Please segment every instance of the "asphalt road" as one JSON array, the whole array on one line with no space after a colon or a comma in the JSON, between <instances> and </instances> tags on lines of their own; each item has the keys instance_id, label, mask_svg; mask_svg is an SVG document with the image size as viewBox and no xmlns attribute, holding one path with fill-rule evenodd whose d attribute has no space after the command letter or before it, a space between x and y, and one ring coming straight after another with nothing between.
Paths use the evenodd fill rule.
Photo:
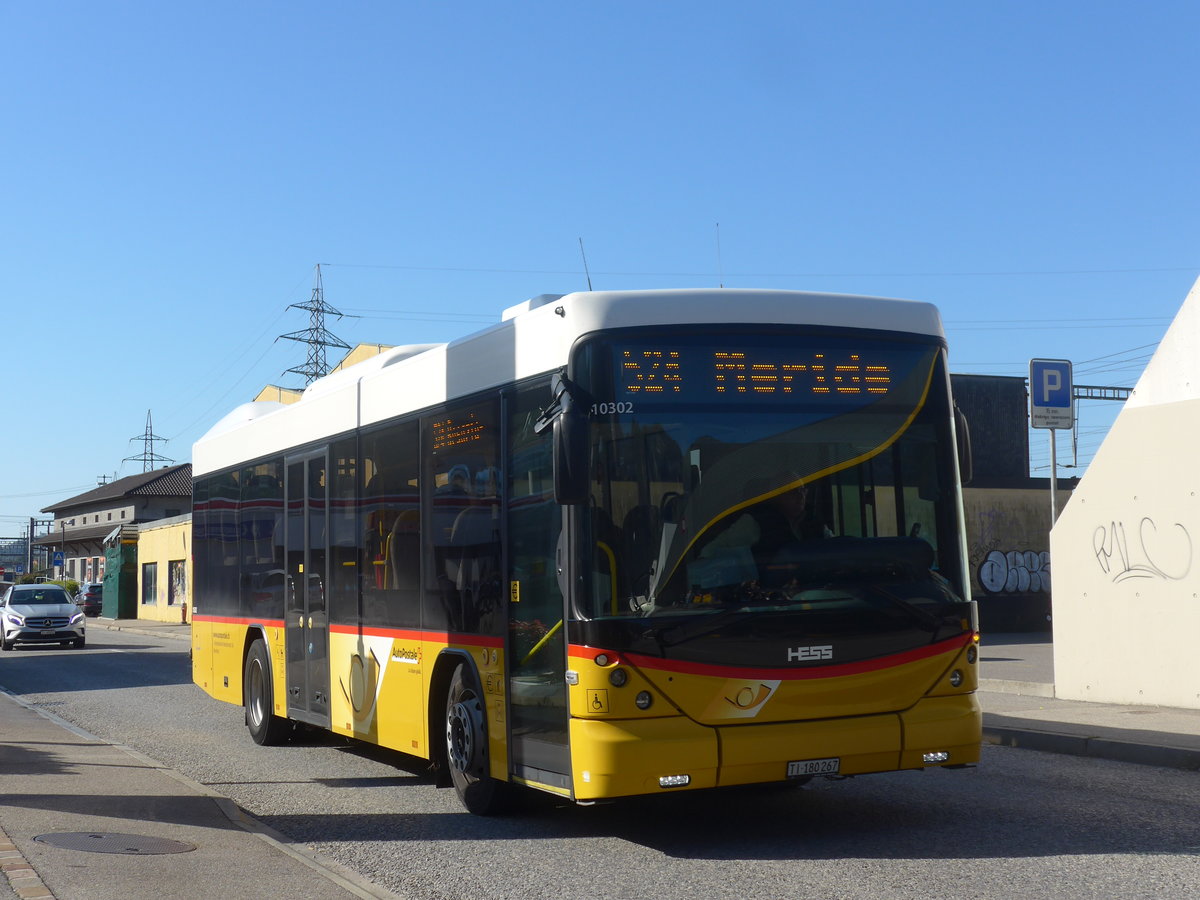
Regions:
<instances>
[{"instance_id":1,"label":"asphalt road","mask_svg":"<svg viewBox=\"0 0 1200 900\"><path fill-rule=\"evenodd\" d=\"M462 810L452 790L435 789L417 761L327 737L312 737L281 747L259 748L247 737L240 709L212 700L191 684L186 643L95 628L84 651L33 649L0 655L0 686L100 737L131 747L230 797L256 818L406 898L607 898L776 900L780 898L1125 897L1195 896L1200 884L1200 780L1195 773L987 746L979 768L817 781L805 788L774 788L673 795L587 808L541 799L518 815L501 819L476 819Z\"/></svg>"}]
</instances>

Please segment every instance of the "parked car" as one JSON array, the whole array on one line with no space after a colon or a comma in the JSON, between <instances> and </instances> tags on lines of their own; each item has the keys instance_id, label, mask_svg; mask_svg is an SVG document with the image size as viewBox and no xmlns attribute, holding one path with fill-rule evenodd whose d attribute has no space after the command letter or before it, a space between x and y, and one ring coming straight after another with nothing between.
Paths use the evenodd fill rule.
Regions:
<instances>
[{"instance_id":1,"label":"parked car","mask_svg":"<svg viewBox=\"0 0 1200 900\"><path fill-rule=\"evenodd\" d=\"M82 583L76 598L76 602L87 616L100 616L102 608L103 583Z\"/></svg>"},{"instance_id":2,"label":"parked car","mask_svg":"<svg viewBox=\"0 0 1200 900\"><path fill-rule=\"evenodd\" d=\"M0 650L12 650L17 643L59 643L79 649L85 646L85 615L63 587L48 584L20 584L11 586L0 601Z\"/></svg>"}]
</instances>

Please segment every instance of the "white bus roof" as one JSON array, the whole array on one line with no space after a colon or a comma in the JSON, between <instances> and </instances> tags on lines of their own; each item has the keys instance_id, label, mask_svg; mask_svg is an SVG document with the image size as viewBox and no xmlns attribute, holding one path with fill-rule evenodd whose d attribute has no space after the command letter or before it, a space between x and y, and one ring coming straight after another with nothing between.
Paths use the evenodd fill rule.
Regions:
<instances>
[{"instance_id":1,"label":"white bus roof","mask_svg":"<svg viewBox=\"0 0 1200 900\"><path fill-rule=\"evenodd\" d=\"M429 344L398 347L313 382L295 404L244 403L213 426L193 447L193 474L200 475L264 457L458 397L563 367L577 338L593 332L621 328L693 324L766 325L806 325L861 328L944 337L938 310L930 303L863 296L768 290L695 289L673 290L590 292L540 296L504 310L502 322L447 344Z\"/></svg>"}]
</instances>

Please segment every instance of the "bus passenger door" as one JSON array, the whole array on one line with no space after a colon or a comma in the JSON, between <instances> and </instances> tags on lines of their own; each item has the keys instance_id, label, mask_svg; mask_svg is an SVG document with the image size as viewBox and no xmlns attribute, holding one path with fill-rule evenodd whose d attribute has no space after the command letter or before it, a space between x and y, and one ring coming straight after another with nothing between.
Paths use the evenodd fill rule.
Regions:
<instances>
[{"instance_id":1,"label":"bus passenger door","mask_svg":"<svg viewBox=\"0 0 1200 900\"><path fill-rule=\"evenodd\" d=\"M564 601L558 579L558 552L563 510L554 500L550 430L535 435L532 427L549 396L548 384L540 384L517 394L509 407L508 514L509 561L508 644L507 648L510 743L510 764L515 775L565 792L572 790L568 726Z\"/></svg>"},{"instance_id":2,"label":"bus passenger door","mask_svg":"<svg viewBox=\"0 0 1200 900\"><path fill-rule=\"evenodd\" d=\"M326 452L320 452L286 459L286 562L288 582L287 605L285 610L288 714L290 718L328 728L330 723L327 594L328 576L328 474Z\"/></svg>"}]
</instances>

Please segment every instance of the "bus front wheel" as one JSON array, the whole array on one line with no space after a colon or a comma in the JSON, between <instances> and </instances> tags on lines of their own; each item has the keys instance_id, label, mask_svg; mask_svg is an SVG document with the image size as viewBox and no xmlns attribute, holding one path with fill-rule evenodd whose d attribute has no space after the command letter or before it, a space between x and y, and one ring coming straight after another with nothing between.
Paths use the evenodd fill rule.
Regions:
<instances>
[{"instance_id":1,"label":"bus front wheel","mask_svg":"<svg viewBox=\"0 0 1200 900\"><path fill-rule=\"evenodd\" d=\"M283 742L286 736L287 721L273 714L273 690L271 670L265 643L257 639L251 646L245 662L243 685L246 723L253 740L260 745L275 745Z\"/></svg>"},{"instance_id":2,"label":"bus front wheel","mask_svg":"<svg viewBox=\"0 0 1200 900\"><path fill-rule=\"evenodd\" d=\"M449 684L446 703L446 746L448 767L452 782L463 805L473 814L486 816L501 812L505 807L510 786L491 777L488 773L485 718L483 699L470 677L465 666L460 664L456 669Z\"/></svg>"}]
</instances>

